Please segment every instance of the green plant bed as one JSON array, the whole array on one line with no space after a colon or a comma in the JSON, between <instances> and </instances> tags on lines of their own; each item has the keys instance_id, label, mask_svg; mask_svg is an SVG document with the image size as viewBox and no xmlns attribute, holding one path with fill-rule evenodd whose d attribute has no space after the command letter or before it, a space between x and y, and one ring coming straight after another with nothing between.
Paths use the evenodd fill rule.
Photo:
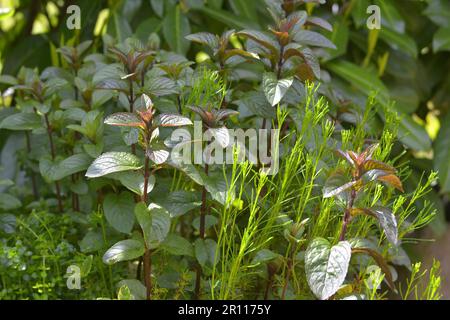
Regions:
<instances>
[{"instance_id":1,"label":"green plant bed","mask_svg":"<svg viewBox=\"0 0 450 320\"><path fill-rule=\"evenodd\" d=\"M323 18L322 1L299 2L265 1L270 14L255 20L240 20L222 8L230 7L252 17L255 1L207 1L163 1L150 1L135 8L121 2L110 6L104 25L88 38L80 32L51 46L52 65L41 68L21 67L15 76L0 75L0 82L7 92L0 108L0 124L2 173L0 201L0 299L274 299L368 300L391 299L441 299L440 265L436 260L429 272L410 258L408 252L419 240L416 232L442 217L435 190L440 172L425 169L419 172L407 159L422 141L412 136L405 137L405 130L417 128L394 109L389 95L375 87L379 80L356 79L361 70L347 62L332 60L326 56L341 49L339 39L326 37L333 26ZM335 95L343 87L339 79L330 79L328 71L357 81L354 98L344 102ZM137 24L129 16L141 17L140 7L151 7L154 16ZM193 25L201 18L220 20L209 29ZM236 29L220 32L230 23Z\"/></svg>"}]
</instances>

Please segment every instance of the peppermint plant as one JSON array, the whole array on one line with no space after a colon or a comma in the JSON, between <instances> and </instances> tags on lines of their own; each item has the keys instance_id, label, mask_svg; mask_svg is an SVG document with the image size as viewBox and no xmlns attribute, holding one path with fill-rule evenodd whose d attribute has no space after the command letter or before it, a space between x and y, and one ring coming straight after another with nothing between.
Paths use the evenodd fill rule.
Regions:
<instances>
[{"instance_id":1,"label":"peppermint plant","mask_svg":"<svg viewBox=\"0 0 450 320\"><path fill-rule=\"evenodd\" d=\"M184 126L193 124L189 119L180 115L168 114L155 115L155 109L150 98L144 94L141 99L144 109L133 112L123 112L112 114L105 119L105 124L113 126L138 128L139 132L138 144L143 152L144 166L135 154L124 152L107 152L98 157L87 170L86 176L90 178L96 178L108 175L113 175L117 178L128 188L139 194L140 198L135 207L135 214L140 227L141 235L137 238L120 241L114 245L104 254L103 259L106 264L113 264L120 261L137 259L143 256L144 278L147 299L151 299L152 292L151 265L151 254L167 236L170 226L170 214L162 207L154 203L148 204L148 197L150 177L168 158L170 153L159 140L159 128Z\"/></svg>"},{"instance_id":2,"label":"peppermint plant","mask_svg":"<svg viewBox=\"0 0 450 320\"><path fill-rule=\"evenodd\" d=\"M399 246L397 221L395 216L390 208L375 204L369 207L364 206L362 199L367 197L372 185L381 183L403 192L403 186L395 168L390 165L375 159L374 154L380 144L372 144L360 153L349 151L336 150L337 155L345 160L348 166L347 170L338 170L331 175L326 182L323 191L324 199L334 197L343 205L343 213L342 224L338 244L332 246L329 241L323 238L316 238L309 245L305 254L305 266L308 283L314 294L321 299L327 299L333 296L340 288L346 278L352 254L367 254L375 261L384 273L388 285L395 291L392 274L383 256L363 239L346 239L349 225L353 219L360 215L364 215L377 219L387 239L393 247Z\"/></svg>"}]
</instances>

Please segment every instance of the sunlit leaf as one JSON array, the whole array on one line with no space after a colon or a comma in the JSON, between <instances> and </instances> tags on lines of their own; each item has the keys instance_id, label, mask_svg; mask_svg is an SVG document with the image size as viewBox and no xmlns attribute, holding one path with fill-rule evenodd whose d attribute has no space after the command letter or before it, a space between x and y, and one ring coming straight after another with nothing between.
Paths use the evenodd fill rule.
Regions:
<instances>
[{"instance_id":1,"label":"sunlit leaf","mask_svg":"<svg viewBox=\"0 0 450 320\"><path fill-rule=\"evenodd\" d=\"M309 287L316 297L322 300L327 299L337 292L344 281L347 274L349 264L351 256L351 248L349 243L345 241L341 241L337 245L333 246L325 239L321 238L317 238L312 240L305 252L305 271Z\"/></svg>"},{"instance_id":2,"label":"sunlit leaf","mask_svg":"<svg viewBox=\"0 0 450 320\"><path fill-rule=\"evenodd\" d=\"M137 127L144 127L145 123L135 114L126 112L121 112L119 113L115 113L107 117L104 122L106 124L116 126Z\"/></svg>"},{"instance_id":3,"label":"sunlit leaf","mask_svg":"<svg viewBox=\"0 0 450 320\"><path fill-rule=\"evenodd\" d=\"M278 80L275 74L271 72L266 72L263 76L262 86L267 99L272 106L277 105L282 99L293 82L293 78L285 79Z\"/></svg>"},{"instance_id":4,"label":"sunlit leaf","mask_svg":"<svg viewBox=\"0 0 450 320\"><path fill-rule=\"evenodd\" d=\"M137 240L129 239L127 240L119 241L109 249L106 252L103 257L103 262L110 265L122 261L132 260L137 258L143 255L145 250L143 243Z\"/></svg>"},{"instance_id":5,"label":"sunlit leaf","mask_svg":"<svg viewBox=\"0 0 450 320\"><path fill-rule=\"evenodd\" d=\"M132 154L125 152L107 152L98 157L89 167L86 174L87 177L91 178L103 176L111 173L132 170L137 170L143 167L142 166L139 158Z\"/></svg>"}]
</instances>

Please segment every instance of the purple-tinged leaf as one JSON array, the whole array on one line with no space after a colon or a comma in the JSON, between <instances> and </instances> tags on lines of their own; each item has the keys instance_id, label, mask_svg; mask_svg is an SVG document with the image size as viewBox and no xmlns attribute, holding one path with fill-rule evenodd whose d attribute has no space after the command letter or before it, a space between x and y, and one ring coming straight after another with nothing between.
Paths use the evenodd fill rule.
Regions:
<instances>
[{"instance_id":1,"label":"purple-tinged leaf","mask_svg":"<svg viewBox=\"0 0 450 320\"><path fill-rule=\"evenodd\" d=\"M179 126L192 125L192 121L188 118L180 115L172 114L159 114L155 119L155 125L159 127L174 127Z\"/></svg>"},{"instance_id":2,"label":"purple-tinged leaf","mask_svg":"<svg viewBox=\"0 0 450 320\"><path fill-rule=\"evenodd\" d=\"M107 117L104 121L104 123L110 125L114 126L135 127L144 127L145 123L135 114L126 112L122 112L118 113L115 113Z\"/></svg>"}]
</instances>

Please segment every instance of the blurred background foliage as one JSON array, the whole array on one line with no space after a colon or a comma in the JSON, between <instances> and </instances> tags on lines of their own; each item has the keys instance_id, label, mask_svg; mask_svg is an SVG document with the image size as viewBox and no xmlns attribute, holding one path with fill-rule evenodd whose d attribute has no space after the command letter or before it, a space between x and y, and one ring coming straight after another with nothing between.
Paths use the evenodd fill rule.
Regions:
<instances>
[{"instance_id":1,"label":"blurred background foliage","mask_svg":"<svg viewBox=\"0 0 450 320\"><path fill-rule=\"evenodd\" d=\"M322 65L321 75L322 91L333 103L336 120L343 125L357 122L367 96L372 91L377 91L378 102L388 108L394 108L402 119L398 138L409 148L406 153L400 145L396 153L416 169L409 179L412 184L417 183L424 171L438 170L440 181L428 198L436 204L439 214L433 225L436 233L441 234L445 229L445 211L449 219L450 164L450 2L445 0L335 0L319 6L310 1L306 9L329 22L333 27L333 31L323 33L337 45L337 50L327 49L316 49ZM0 70L2 74L15 75L21 66L36 67L40 70L51 64L58 66L63 63L55 50L63 45L73 45L89 39L100 43L107 33L120 42L133 35L145 41L151 31L158 33L162 40L162 48L172 50L198 62L209 58L200 46L185 40L186 35L204 30L218 34L227 29L265 29L271 20L266 7L260 0L165 0L89 1L0 0ZM70 15L66 10L73 4L79 5L81 15L81 30L69 30L65 24ZM381 29L369 30L365 24L370 15L366 9L371 5L377 5L381 10ZM375 122L368 130L379 130L383 115L379 115L380 124ZM3 86L2 98L6 105L9 93ZM232 42L235 47L241 46L239 39L233 37Z\"/></svg>"},{"instance_id":2,"label":"blurred background foliage","mask_svg":"<svg viewBox=\"0 0 450 320\"><path fill-rule=\"evenodd\" d=\"M366 99L370 92L377 91L377 101L386 108L394 108L401 117L399 139L407 149L399 143L392 154L413 167L414 171L406 185L416 185L424 174L432 170L439 170L439 182L426 200L434 202L439 213L432 225L435 237L442 235L447 229L446 221L450 218L450 43L450 0L327 0L325 5L318 6L312 1L306 1L308 12L327 20L333 27L333 31L323 33L337 45L337 50L323 49L314 50L321 62L321 90L332 102L331 112L337 124L344 128L358 122L364 108ZM120 42L133 35L144 41L152 31L161 37L161 47L187 56L190 60L201 62L209 58L203 48L185 39L188 34L206 30L212 33L219 34L228 29L257 29L264 30L271 20L263 0L163 0L93 1L0 0L0 75L16 75L21 66L36 67L41 71L49 65L59 66L65 63L57 53L56 49L66 45L73 46L85 40L94 40L95 44L106 40L108 34ZM75 3L81 10L81 30L68 30L66 23L68 17L67 8ZM381 10L381 29L369 30L365 24L370 15L366 9L371 5L378 5ZM383 114L379 114L366 129L375 133L382 128ZM6 167L5 161L12 161L4 147L7 140L4 136L0 136L2 167ZM0 86L1 96L0 104L7 105L12 93L5 86ZM234 36L231 43L236 47L243 46L240 38ZM10 134L3 129L1 135ZM10 143L9 150L14 147L14 143Z\"/></svg>"}]
</instances>

